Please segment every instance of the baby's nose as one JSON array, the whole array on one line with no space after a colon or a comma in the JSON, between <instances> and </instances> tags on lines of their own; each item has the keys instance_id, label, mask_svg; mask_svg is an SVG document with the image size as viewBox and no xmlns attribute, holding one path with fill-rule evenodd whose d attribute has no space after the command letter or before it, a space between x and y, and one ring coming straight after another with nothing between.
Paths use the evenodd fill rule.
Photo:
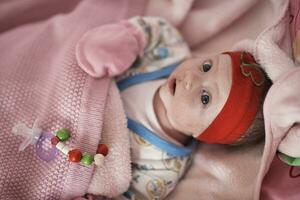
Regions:
<instances>
[{"instance_id":1,"label":"baby's nose","mask_svg":"<svg viewBox=\"0 0 300 200\"><path fill-rule=\"evenodd\" d=\"M192 83L188 81L186 81L184 86L186 90L190 90L192 86Z\"/></svg>"},{"instance_id":2,"label":"baby's nose","mask_svg":"<svg viewBox=\"0 0 300 200\"><path fill-rule=\"evenodd\" d=\"M188 71L185 73L184 80L184 88L187 90L192 90L192 89L197 83L197 79L199 79L199 76L196 74L194 73L196 72Z\"/></svg>"}]
</instances>

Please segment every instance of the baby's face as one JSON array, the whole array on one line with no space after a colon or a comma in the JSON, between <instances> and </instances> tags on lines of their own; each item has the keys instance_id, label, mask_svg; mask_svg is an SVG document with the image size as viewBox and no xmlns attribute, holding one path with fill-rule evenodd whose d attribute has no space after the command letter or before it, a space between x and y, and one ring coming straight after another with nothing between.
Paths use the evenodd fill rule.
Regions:
<instances>
[{"instance_id":1,"label":"baby's face","mask_svg":"<svg viewBox=\"0 0 300 200\"><path fill-rule=\"evenodd\" d=\"M200 57L195 57L187 60L180 64L163 85L159 88L159 95L166 111L166 115L173 128L188 135L196 135L204 131L216 117L221 110L225 103L229 94L232 82L232 74L231 59L229 55L225 54L219 54L219 55Z\"/></svg>"}]
</instances>

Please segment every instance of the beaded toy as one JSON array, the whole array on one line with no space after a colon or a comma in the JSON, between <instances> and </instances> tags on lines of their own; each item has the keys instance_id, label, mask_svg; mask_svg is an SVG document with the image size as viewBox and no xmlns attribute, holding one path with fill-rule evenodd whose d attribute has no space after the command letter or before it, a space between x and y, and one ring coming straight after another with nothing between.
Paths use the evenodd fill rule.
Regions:
<instances>
[{"instance_id":1,"label":"beaded toy","mask_svg":"<svg viewBox=\"0 0 300 200\"><path fill-rule=\"evenodd\" d=\"M103 165L105 156L108 154L108 149L107 145L103 144L99 144L95 156L88 153L83 153L78 149L72 149L64 143L70 139L70 131L64 128L57 130L54 136L52 133L47 132L43 132L38 126L37 119L30 130L25 124L21 123L13 127L12 132L16 135L20 135L25 138L19 147L19 151L23 151L27 146L31 144L36 146L36 152L39 157L43 160L48 162L54 159L57 153L56 149L68 156L68 160L75 163L80 163L85 166L88 166L94 163L95 165L99 166ZM51 139L51 143L54 148L50 149L45 153L41 146L46 139Z\"/></svg>"}]
</instances>

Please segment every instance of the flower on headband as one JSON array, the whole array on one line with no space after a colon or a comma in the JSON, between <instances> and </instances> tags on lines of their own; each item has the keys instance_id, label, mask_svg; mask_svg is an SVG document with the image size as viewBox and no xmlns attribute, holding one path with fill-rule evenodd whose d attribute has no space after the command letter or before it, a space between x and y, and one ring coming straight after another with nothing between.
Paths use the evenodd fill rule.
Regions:
<instances>
[{"instance_id":1,"label":"flower on headband","mask_svg":"<svg viewBox=\"0 0 300 200\"><path fill-rule=\"evenodd\" d=\"M242 74L247 77L250 77L252 81L256 86L260 86L264 84L265 80L265 77L261 69L261 66L255 62L252 61L254 60L252 56L252 55L242 52L241 55L241 62L240 66Z\"/></svg>"}]
</instances>

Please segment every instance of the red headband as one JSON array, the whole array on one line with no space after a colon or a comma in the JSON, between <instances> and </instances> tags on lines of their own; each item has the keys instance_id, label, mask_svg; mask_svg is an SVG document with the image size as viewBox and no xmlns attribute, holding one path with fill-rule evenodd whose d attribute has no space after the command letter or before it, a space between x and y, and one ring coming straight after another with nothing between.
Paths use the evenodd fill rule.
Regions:
<instances>
[{"instance_id":1,"label":"red headband","mask_svg":"<svg viewBox=\"0 0 300 200\"><path fill-rule=\"evenodd\" d=\"M227 100L223 108L214 120L204 132L196 138L202 141L209 143L229 144L238 140L246 131L250 126L255 117L262 102L262 100L266 90L266 83L264 75L262 71L251 54L244 52L225 52L224 54L230 55L232 62L232 86Z\"/></svg>"}]
</instances>

